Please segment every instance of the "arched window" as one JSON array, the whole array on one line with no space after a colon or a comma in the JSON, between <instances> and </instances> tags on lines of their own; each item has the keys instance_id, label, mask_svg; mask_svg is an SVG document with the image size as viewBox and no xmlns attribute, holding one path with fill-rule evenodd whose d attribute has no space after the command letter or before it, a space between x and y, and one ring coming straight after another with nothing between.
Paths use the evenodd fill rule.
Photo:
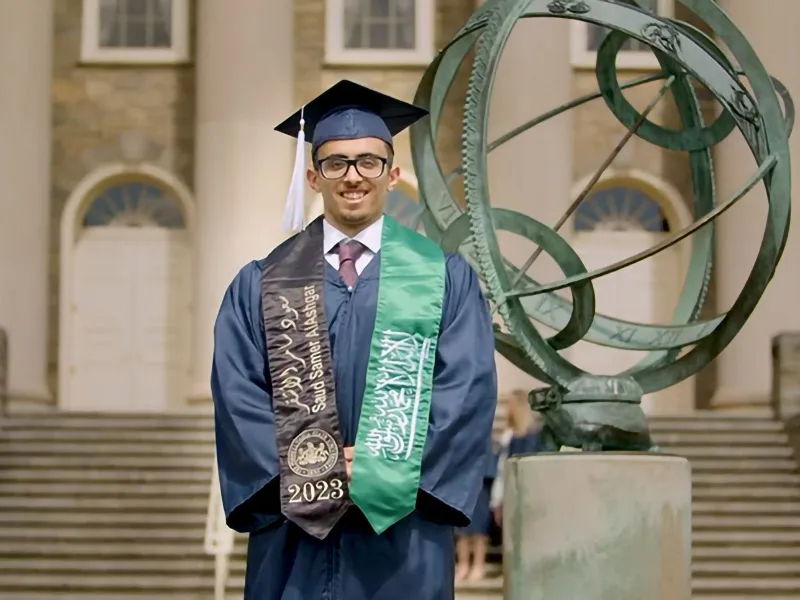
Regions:
<instances>
[{"instance_id":1,"label":"arched window","mask_svg":"<svg viewBox=\"0 0 800 600\"><path fill-rule=\"evenodd\" d=\"M159 227L171 229L181 229L187 226L180 201L166 188L152 181L130 181L114 183L102 189L93 199L83 218L83 227Z\"/></svg>"},{"instance_id":2,"label":"arched window","mask_svg":"<svg viewBox=\"0 0 800 600\"><path fill-rule=\"evenodd\" d=\"M577 232L606 231L629 231L668 232L670 228L665 214L660 204L641 190L625 186L614 186L591 192L579 205L574 216L574 227Z\"/></svg>"}]
</instances>

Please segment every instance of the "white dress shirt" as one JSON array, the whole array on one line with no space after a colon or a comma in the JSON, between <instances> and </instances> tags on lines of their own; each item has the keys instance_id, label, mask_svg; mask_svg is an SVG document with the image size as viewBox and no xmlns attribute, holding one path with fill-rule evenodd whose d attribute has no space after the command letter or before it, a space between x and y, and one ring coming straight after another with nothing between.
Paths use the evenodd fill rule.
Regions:
<instances>
[{"instance_id":1,"label":"white dress shirt","mask_svg":"<svg viewBox=\"0 0 800 600\"><path fill-rule=\"evenodd\" d=\"M353 239L347 236L330 224L327 220L323 219L323 231L324 235L323 246L324 256L328 263L339 271L339 256L336 247L343 239L346 243L352 239L358 241L366 248L354 265L359 276L381 248L383 215L377 221L360 232Z\"/></svg>"}]
</instances>

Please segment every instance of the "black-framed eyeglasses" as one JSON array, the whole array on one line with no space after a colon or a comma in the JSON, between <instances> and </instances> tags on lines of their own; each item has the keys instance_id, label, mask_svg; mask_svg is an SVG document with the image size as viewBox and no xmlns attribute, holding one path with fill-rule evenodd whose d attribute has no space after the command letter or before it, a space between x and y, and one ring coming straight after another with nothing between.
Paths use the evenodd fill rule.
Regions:
<instances>
[{"instance_id":1,"label":"black-framed eyeglasses","mask_svg":"<svg viewBox=\"0 0 800 600\"><path fill-rule=\"evenodd\" d=\"M336 156L327 157L318 162L318 169L323 178L330 180L340 179L346 176L352 166L355 168L357 173L364 179L374 179L382 176L388 163L388 159L383 157L372 155L366 155L352 159Z\"/></svg>"}]
</instances>

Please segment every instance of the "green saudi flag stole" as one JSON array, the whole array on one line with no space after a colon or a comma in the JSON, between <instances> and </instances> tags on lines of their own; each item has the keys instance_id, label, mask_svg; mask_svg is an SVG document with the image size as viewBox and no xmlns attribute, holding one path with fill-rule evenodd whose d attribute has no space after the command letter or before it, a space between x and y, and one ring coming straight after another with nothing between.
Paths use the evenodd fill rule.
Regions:
<instances>
[{"instance_id":1,"label":"green saudi flag stole","mask_svg":"<svg viewBox=\"0 0 800 600\"><path fill-rule=\"evenodd\" d=\"M398 224L392 217L384 216L380 258L380 276L376 322L372 336L365 391L356 439L350 489L351 499L363 512L376 533L380 534L414 510L420 481L422 457L427 434L433 383L433 373L445 291L445 256L440 247L427 238Z\"/></svg>"}]
</instances>

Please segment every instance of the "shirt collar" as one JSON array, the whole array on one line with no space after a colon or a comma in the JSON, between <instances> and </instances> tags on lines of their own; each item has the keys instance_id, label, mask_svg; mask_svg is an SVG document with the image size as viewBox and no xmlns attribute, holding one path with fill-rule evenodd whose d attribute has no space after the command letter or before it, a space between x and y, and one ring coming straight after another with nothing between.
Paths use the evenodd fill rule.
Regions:
<instances>
[{"instance_id":1,"label":"shirt collar","mask_svg":"<svg viewBox=\"0 0 800 600\"><path fill-rule=\"evenodd\" d=\"M382 229L384 217L382 215L377 221L361 231L352 239L360 242L370 251L374 254L377 254L381 247ZM326 219L323 219L323 232L324 236L323 245L324 254L328 254L343 240L349 240L350 238L330 224Z\"/></svg>"}]
</instances>

